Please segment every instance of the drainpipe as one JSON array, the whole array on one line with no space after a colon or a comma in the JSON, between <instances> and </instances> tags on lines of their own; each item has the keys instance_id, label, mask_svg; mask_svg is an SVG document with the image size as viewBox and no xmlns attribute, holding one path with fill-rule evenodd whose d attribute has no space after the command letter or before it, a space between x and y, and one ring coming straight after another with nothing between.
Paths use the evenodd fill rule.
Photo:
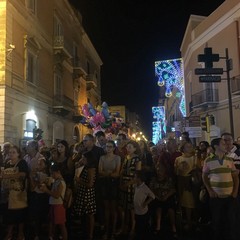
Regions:
<instances>
[{"instance_id":1,"label":"drainpipe","mask_svg":"<svg viewBox=\"0 0 240 240\"><path fill-rule=\"evenodd\" d=\"M239 53L238 66L239 64L238 70L240 66L240 41L239 26L239 21L240 17L238 20L235 20L236 26L237 41L237 45L238 47L237 52Z\"/></svg>"}]
</instances>

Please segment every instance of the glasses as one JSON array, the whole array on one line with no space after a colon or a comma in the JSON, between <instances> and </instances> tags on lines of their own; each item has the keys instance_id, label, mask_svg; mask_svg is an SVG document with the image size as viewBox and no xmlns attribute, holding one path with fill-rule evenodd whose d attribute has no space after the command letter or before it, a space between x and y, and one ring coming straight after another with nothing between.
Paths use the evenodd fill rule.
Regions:
<instances>
[{"instance_id":1,"label":"glasses","mask_svg":"<svg viewBox=\"0 0 240 240\"><path fill-rule=\"evenodd\" d=\"M83 139L83 143L84 142L90 141L87 139Z\"/></svg>"}]
</instances>

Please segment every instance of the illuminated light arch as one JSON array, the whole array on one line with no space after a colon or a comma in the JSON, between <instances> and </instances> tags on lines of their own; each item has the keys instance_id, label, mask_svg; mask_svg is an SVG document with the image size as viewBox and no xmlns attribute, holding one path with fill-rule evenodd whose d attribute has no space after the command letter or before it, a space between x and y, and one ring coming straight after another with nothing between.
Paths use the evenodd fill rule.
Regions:
<instances>
[{"instance_id":1,"label":"illuminated light arch","mask_svg":"<svg viewBox=\"0 0 240 240\"><path fill-rule=\"evenodd\" d=\"M184 84L184 79L183 62L181 58L177 59L175 59L159 61L155 62L155 75L157 78L157 83L160 87L165 86L166 90L165 95L167 97L172 97L173 88L177 88L180 93L181 97L180 101L179 108L181 112L184 117L186 116L185 95Z\"/></svg>"},{"instance_id":2,"label":"illuminated light arch","mask_svg":"<svg viewBox=\"0 0 240 240\"><path fill-rule=\"evenodd\" d=\"M156 145L163 137L163 133L167 134L166 133L166 118L165 107L163 106L155 106L157 107L152 107L153 118L157 120L153 122L152 123L152 131L153 133L152 140Z\"/></svg>"}]
</instances>

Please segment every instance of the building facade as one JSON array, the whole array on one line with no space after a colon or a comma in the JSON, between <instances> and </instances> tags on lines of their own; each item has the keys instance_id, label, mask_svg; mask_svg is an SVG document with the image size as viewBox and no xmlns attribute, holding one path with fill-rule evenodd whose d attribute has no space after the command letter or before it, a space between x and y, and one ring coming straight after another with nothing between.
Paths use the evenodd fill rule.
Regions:
<instances>
[{"instance_id":1,"label":"building facade","mask_svg":"<svg viewBox=\"0 0 240 240\"><path fill-rule=\"evenodd\" d=\"M181 54L184 61L185 87L186 98L187 116L196 116L203 117L207 115L213 115L215 119L215 124L211 127L210 138L218 137L222 132L231 132L231 128L229 110L229 96L231 96L234 127L233 135L234 134L236 138L240 133L240 126L237 121L240 117L240 73L240 42L239 37L240 27L240 4L239 0L226 0L223 4L218 7L214 12L207 17L191 15L189 20L181 46ZM199 76L195 74L195 68L205 68L204 64L198 61L198 55L203 54L206 47L211 48L213 53L219 54L221 60L213 63L213 67L218 68L223 68L224 72L226 69L226 49L228 50L229 56L232 60L232 69L230 72L231 95L229 95L227 89L228 89L226 72L223 73L221 82L207 82L205 83L199 82ZM203 133L201 140L206 139L206 133Z\"/></svg>"},{"instance_id":2,"label":"building facade","mask_svg":"<svg viewBox=\"0 0 240 240\"><path fill-rule=\"evenodd\" d=\"M71 6L67 0L0 0L0 28L1 34L0 45L0 113L0 143L7 141L22 145L33 136L33 127L43 129L43 138L48 146L59 139L64 139L71 143L81 138L89 130L75 121L76 117L81 115L81 107L88 101L95 105L101 102L100 76L101 60L84 29L82 25L82 18L79 12Z\"/></svg>"}]
</instances>

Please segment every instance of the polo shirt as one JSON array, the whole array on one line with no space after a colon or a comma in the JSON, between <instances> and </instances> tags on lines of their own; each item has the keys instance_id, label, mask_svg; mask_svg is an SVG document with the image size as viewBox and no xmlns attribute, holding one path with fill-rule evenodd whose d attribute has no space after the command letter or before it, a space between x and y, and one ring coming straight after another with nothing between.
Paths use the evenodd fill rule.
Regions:
<instances>
[{"instance_id":1,"label":"polo shirt","mask_svg":"<svg viewBox=\"0 0 240 240\"><path fill-rule=\"evenodd\" d=\"M210 181L210 185L215 192L216 192L219 197L226 197L231 195L233 188L233 182L232 173L237 172L233 159L226 156L225 155L221 161L217 155L213 155L209 157L204 161L203 172L203 173L208 175Z\"/></svg>"}]
</instances>

